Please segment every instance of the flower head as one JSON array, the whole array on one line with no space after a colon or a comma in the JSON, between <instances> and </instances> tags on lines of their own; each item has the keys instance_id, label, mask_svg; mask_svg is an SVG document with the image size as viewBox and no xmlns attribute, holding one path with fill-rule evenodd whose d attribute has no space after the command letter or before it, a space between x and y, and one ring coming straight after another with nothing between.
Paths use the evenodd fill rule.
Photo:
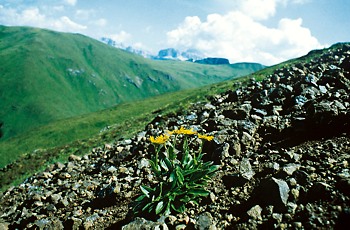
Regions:
<instances>
[{"instance_id":1,"label":"flower head","mask_svg":"<svg viewBox=\"0 0 350 230\"><path fill-rule=\"evenodd\" d=\"M156 138L152 136L149 137L151 138L149 138L152 143L157 144L162 144L166 143L169 138L169 136L167 135L161 135L157 137Z\"/></svg>"},{"instance_id":2,"label":"flower head","mask_svg":"<svg viewBox=\"0 0 350 230\"><path fill-rule=\"evenodd\" d=\"M189 129L185 129L185 128L181 126L180 129L172 131L174 132L172 133L179 134L192 135L198 133L192 129L194 128Z\"/></svg>"},{"instance_id":3,"label":"flower head","mask_svg":"<svg viewBox=\"0 0 350 230\"><path fill-rule=\"evenodd\" d=\"M205 135L199 134L198 133L198 138L203 139L208 141L212 141L214 138L214 136Z\"/></svg>"}]
</instances>

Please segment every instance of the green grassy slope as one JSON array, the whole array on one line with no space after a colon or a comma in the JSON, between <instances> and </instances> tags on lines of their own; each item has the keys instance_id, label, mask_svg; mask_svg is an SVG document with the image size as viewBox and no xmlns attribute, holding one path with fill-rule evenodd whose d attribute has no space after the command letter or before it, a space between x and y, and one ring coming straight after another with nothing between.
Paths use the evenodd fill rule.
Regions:
<instances>
[{"instance_id":1,"label":"green grassy slope","mask_svg":"<svg viewBox=\"0 0 350 230\"><path fill-rule=\"evenodd\" d=\"M257 80L261 80L273 73L274 70L293 65L297 63L307 63L315 57L331 49L338 49L340 45L335 45L327 49L314 51L303 57L295 59L264 69L246 77L236 79L195 89L180 91L166 94L146 99L146 100L121 104L115 107L94 113L64 120L57 121L46 126L41 127L7 140L0 142L0 152L6 152L7 154L0 155L0 190L5 188L11 184L20 183L25 177L29 175L50 163L57 161L66 161L68 154L86 154L91 148L109 143L121 138L128 138L144 128L146 124L153 120L156 115L161 114L165 116L170 113L178 113L185 111L193 102L204 101L208 96L234 89L239 84L235 84L237 81L244 85L252 76ZM8 167L2 168L11 162L13 163ZM109 129L103 129L109 125Z\"/></svg>"},{"instance_id":2,"label":"green grassy slope","mask_svg":"<svg viewBox=\"0 0 350 230\"><path fill-rule=\"evenodd\" d=\"M79 34L60 33L47 30L25 27L10 27L0 26L0 122L4 123L2 128L4 135L0 141L14 136L33 128L56 120L85 114L107 108L123 102L138 100L168 92L211 84L251 73L253 68L262 68L258 65L252 64L252 66L246 67L232 65L220 66L201 65L187 62L161 61L153 61L109 46L98 41Z\"/></svg>"},{"instance_id":3,"label":"green grassy slope","mask_svg":"<svg viewBox=\"0 0 350 230\"><path fill-rule=\"evenodd\" d=\"M184 112L192 103L205 100L207 96L222 92L233 86L233 81L226 81L218 84L169 93L153 97L140 101L123 103L115 107L89 114L53 122L48 125L39 127L30 131L4 141L0 145L0 152L5 152L9 154L0 155L0 191L9 185L15 183L19 183L26 177L46 166L48 164L58 161L64 162L70 154L82 155L87 153L91 148L101 146L121 138L128 138L144 128L146 124L153 120L155 116L160 115L166 116L171 113ZM245 82L249 80L248 76L234 80L238 82Z\"/></svg>"}]
</instances>

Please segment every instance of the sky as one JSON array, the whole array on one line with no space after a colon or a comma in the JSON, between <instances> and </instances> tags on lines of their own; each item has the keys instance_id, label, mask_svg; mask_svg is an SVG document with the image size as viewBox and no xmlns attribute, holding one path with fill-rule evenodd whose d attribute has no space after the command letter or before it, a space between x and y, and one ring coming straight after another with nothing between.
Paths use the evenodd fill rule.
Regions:
<instances>
[{"instance_id":1,"label":"sky","mask_svg":"<svg viewBox=\"0 0 350 230\"><path fill-rule=\"evenodd\" d=\"M119 43L156 54L159 50L171 47L183 51L190 49L196 49L208 57L220 57L229 59L231 63L240 62L256 62L266 65L271 65L307 54L310 50L324 48L338 42L350 42L350 2L346 0L0 0L0 24L8 26L28 26L51 29L56 31L78 33L97 39L108 37Z\"/></svg>"}]
</instances>

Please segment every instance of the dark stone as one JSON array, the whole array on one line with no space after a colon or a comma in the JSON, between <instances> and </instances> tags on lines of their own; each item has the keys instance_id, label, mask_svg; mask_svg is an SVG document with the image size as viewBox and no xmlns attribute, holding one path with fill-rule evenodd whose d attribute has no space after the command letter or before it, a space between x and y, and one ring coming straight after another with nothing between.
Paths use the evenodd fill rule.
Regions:
<instances>
[{"instance_id":1,"label":"dark stone","mask_svg":"<svg viewBox=\"0 0 350 230\"><path fill-rule=\"evenodd\" d=\"M294 178L296 179L297 183L304 186L310 181L310 177L309 176L305 171L301 170L298 170L294 172Z\"/></svg>"},{"instance_id":2,"label":"dark stone","mask_svg":"<svg viewBox=\"0 0 350 230\"><path fill-rule=\"evenodd\" d=\"M230 174L232 175L227 175L223 176L222 180L227 189L229 189L233 187L240 187L244 185L245 183L249 181L250 180L248 180L240 175L241 174Z\"/></svg>"},{"instance_id":3,"label":"dark stone","mask_svg":"<svg viewBox=\"0 0 350 230\"><path fill-rule=\"evenodd\" d=\"M341 178L336 184L336 188L338 189L347 196L350 196L350 178Z\"/></svg>"},{"instance_id":4,"label":"dark stone","mask_svg":"<svg viewBox=\"0 0 350 230\"><path fill-rule=\"evenodd\" d=\"M339 216L336 222L335 227L336 230L341 230L349 228L350 224L350 209L348 208L344 210Z\"/></svg>"},{"instance_id":5,"label":"dark stone","mask_svg":"<svg viewBox=\"0 0 350 230\"><path fill-rule=\"evenodd\" d=\"M271 205L275 206L274 207L274 211L279 212L287 212L287 204L289 193L290 190L288 185L284 180L276 179L272 177L271 179L267 179L262 181L260 185L258 186L253 194L257 194L255 198L258 203L264 206Z\"/></svg>"},{"instance_id":6,"label":"dark stone","mask_svg":"<svg viewBox=\"0 0 350 230\"><path fill-rule=\"evenodd\" d=\"M332 199L331 198L331 186L325 183L321 182L317 182L312 185L312 187L308 190L307 195L307 197L308 201L312 201L323 200L323 201Z\"/></svg>"}]
</instances>

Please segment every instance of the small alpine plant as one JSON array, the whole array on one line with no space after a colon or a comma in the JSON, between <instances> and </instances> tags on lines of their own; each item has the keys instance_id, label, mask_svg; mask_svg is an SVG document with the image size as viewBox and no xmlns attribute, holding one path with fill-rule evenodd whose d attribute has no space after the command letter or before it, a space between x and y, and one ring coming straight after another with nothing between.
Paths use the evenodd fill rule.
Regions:
<instances>
[{"instance_id":1,"label":"small alpine plant","mask_svg":"<svg viewBox=\"0 0 350 230\"><path fill-rule=\"evenodd\" d=\"M156 137L151 136L149 139L154 146L154 153L149 161L155 180L152 186L141 185L141 194L136 200L133 213L137 214L168 215L172 213L183 213L188 202L198 205L201 197L209 196L209 192L204 188L215 172L220 167L217 165L213 165L213 162L203 162L202 158L204 154L202 152L203 145L205 141L212 141L214 137L207 135L198 133L192 129L187 129L183 127L172 131L168 131L164 134Z\"/></svg>"}]
</instances>

